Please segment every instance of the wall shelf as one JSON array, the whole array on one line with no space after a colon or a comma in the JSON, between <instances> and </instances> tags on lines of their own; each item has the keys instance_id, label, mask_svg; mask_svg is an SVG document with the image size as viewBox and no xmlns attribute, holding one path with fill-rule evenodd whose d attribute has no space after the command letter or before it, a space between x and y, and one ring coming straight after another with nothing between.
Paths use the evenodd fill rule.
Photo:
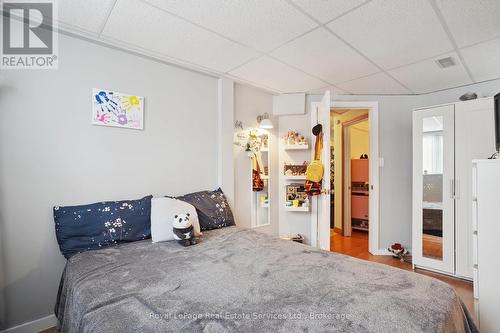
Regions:
<instances>
[{"instance_id":1,"label":"wall shelf","mask_svg":"<svg viewBox=\"0 0 500 333\"><path fill-rule=\"evenodd\" d=\"M292 180L290 181L297 180L306 180L306 176L305 175L302 175L298 176L283 176L283 179L286 180Z\"/></svg>"},{"instance_id":2,"label":"wall shelf","mask_svg":"<svg viewBox=\"0 0 500 333\"><path fill-rule=\"evenodd\" d=\"M285 144L283 147L284 150L307 150L309 149L309 145L301 145L297 144L293 145L289 145Z\"/></svg>"},{"instance_id":3,"label":"wall shelf","mask_svg":"<svg viewBox=\"0 0 500 333\"><path fill-rule=\"evenodd\" d=\"M309 206L303 207L291 207L285 206L285 211L294 212L308 212L310 211L310 207Z\"/></svg>"}]
</instances>

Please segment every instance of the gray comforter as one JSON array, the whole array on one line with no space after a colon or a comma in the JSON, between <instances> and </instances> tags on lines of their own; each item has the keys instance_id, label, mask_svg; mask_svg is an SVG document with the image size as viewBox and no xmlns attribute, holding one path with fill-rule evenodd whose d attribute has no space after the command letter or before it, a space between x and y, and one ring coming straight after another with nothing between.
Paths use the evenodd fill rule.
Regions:
<instances>
[{"instance_id":1,"label":"gray comforter","mask_svg":"<svg viewBox=\"0 0 500 333\"><path fill-rule=\"evenodd\" d=\"M68 261L62 277L56 308L59 330L63 332L171 332L175 331L198 332L332 332L475 332L476 328L453 288L438 280L382 265L316 249L237 227L229 227L207 232L199 244L184 248L176 242L152 243L147 240L75 255Z\"/></svg>"}]
</instances>

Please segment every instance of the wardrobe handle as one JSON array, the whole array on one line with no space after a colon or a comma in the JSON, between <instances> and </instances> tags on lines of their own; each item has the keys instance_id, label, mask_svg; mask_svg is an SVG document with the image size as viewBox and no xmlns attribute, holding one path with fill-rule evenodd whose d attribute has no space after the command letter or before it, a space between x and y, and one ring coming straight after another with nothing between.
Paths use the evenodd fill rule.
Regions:
<instances>
[{"instance_id":1,"label":"wardrobe handle","mask_svg":"<svg viewBox=\"0 0 500 333\"><path fill-rule=\"evenodd\" d=\"M453 199L454 199L454 180L452 179L450 179L450 198Z\"/></svg>"}]
</instances>

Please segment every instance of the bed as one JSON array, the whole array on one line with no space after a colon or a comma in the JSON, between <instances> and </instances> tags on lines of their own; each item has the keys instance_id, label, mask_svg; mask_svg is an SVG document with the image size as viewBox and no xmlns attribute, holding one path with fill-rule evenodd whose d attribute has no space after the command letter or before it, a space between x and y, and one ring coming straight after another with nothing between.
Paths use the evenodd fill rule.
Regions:
<instances>
[{"instance_id":1,"label":"bed","mask_svg":"<svg viewBox=\"0 0 500 333\"><path fill-rule=\"evenodd\" d=\"M184 248L174 241L152 244L150 239L77 254L69 259L63 272L56 307L59 331L66 332L239 332L323 332L328 331L351 332L478 332L468 313L452 287L435 279L383 265L317 249L250 230L233 226L205 232L199 244Z\"/></svg>"}]
</instances>

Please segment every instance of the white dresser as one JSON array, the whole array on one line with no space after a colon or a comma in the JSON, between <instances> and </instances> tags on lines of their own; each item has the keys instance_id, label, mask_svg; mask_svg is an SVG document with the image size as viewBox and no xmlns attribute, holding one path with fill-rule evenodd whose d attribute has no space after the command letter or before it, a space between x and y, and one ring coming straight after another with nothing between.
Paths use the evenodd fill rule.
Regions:
<instances>
[{"instance_id":1,"label":"white dresser","mask_svg":"<svg viewBox=\"0 0 500 333\"><path fill-rule=\"evenodd\" d=\"M500 160L496 160L473 160L473 167L472 187L473 233L474 292L474 296L478 299L478 316L480 329L482 333L500 332L500 257L499 253L500 243Z\"/></svg>"}]
</instances>

